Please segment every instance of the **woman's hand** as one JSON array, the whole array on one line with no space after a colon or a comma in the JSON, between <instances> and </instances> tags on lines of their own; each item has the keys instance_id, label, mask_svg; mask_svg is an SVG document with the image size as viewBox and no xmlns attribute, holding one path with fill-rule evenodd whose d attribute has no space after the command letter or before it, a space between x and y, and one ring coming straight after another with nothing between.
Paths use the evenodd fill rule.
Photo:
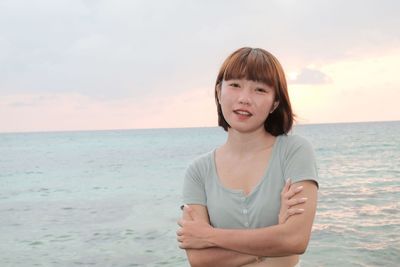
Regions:
<instances>
[{"instance_id":1,"label":"woman's hand","mask_svg":"<svg viewBox=\"0 0 400 267\"><path fill-rule=\"evenodd\" d=\"M300 209L295 207L297 205L306 202L307 198L301 198L295 199L294 196L300 192L302 191L303 187L301 186L297 187L291 184L291 180L289 179L288 178L283 189L281 192L281 207L279 215L279 224L281 224L285 223L287 219L291 216L298 214L304 213L304 209Z\"/></svg>"},{"instance_id":2,"label":"woman's hand","mask_svg":"<svg viewBox=\"0 0 400 267\"><path fill-rule=\"evenodd\" d=\"M208 241L212 231L213 227L209 224L203 221L196 219L196 215L194 211L188 206L184 204L183 210L183 214L182 219L178 220L178 224L180 227L177 231L177 239L179 243L179 247L182 249L199 249L206 248L215 246L210 242Z\"/></svg>"}]
</instances>

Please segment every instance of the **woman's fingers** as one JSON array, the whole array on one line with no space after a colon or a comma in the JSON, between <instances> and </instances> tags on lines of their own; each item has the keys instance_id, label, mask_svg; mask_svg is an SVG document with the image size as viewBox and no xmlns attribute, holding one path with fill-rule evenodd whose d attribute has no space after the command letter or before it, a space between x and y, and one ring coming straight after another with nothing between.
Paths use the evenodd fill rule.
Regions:
<instances>
[{"instance_id":1,"label":"woman's fingers","mask_svg":"<svg viewBox=\"0 0 400 267\"><path fill-rule=\"evenodd\" d=\"M183 227L185 220L181 219L180 218L177 222L177 224L181 227Z\"/></svg>"},{"instance_id":2,"label":"woman's fingers","mask_svg":"<svg viewBox=\"0 0 400 267\"><path fill-rule=\"evenodd\" d=\"M184 237L182 232L182 228L181 228L179 229L178 229L176 233L177 235L176 240L177 238L178 246L179 248L183 249L185 248L183 244L184 240Z\"/></svg>"},{"instance_id":3,"label":"woman's fingers","mask_svg":"<svg viewBox=\"0 0 400 267\"><path fill-rule=\"evenodd\" d=\"M182 238L180 237L177 238L178 243L178 247L181 249L186 249L186 247Z\"/></svg>"},{"instance_id":4,"label":"woman's fingers","mask_svg":"<svg viewBox=\"0 0 400 267\"><path fill-rule=\"evenodd\" d=\"M304 213L304 209L295 208L295 206L306 202L308 198L302 197L304 198L295 198L296 194L300 193L303 189L303 186L298 186L291 184L291 180L289 179L288 178L281 192L281 208L278 220L279 224L284 223L285 223L287 219L291 216L298 214Z\"/></svg>"},{"instance_id":5,"label":"woman's fingers","mask_svg":"<svg viewBox=\"0 0 400 267\"><path fill-rule=\"evenodd\" d=\"M287 195L289 192L291 185L291 180L292 179L288 178L281 192L281 210L282 211L288 207L286 201L287 203L288 198Z\"/></svg>"},{"instance_id":6,"label":"woman's fingers","mask_svg":"<svg viewBox=\"0 0 400 267\"><path fill-rule=\"evenodd\" d=\"M288 193L287 191L284 197L288 199L290 199L295 195L302 191L303 187L304 186L297 186L297 187L293 185L292 185L289 190Z\"/></svg>"},{"instance_id":7,"label":"woman's fingers","mask_svg":"<svg viewBox=\"0 0 400 267\"><path fill-rule=\"evenodd\" d=\"M183 235L182 230L182 228L179 228L176 232L177 235L179 236Z\"/></svg>"},{"instance_id":8,"label":"woman's fingers","mask_svg":"<svg viewBox=\"0 0 400 267\"><path fill-rule=\"evenodd\" d=\"M286 201L286 205L290 207L300 204L305 203L307 200L307 198L300 198L296 199L292 198L293 199L290 199Z\"/></svg>"},{"instance_id":9,"label":"woman's fingers","mask_svg":"<svg viewBox=\"0 0 400 267\"><path fill-rule=\"evenodd\" d=\"M303 187L304 186L299 186L297 187L291 184L291 180L289 178L286 182L284 187L281 192L281 203L287 204L288 200L290 200L297 194L302 191ZM299 204L298 202L297 204Z\"/></svg>"},{"instance_id":10,"label":"woman's fingers","mask_svg":"<svg viewBox=\"0 0 400 267\"><path fill-rule=\"evenodd\" d=\"M183 211L182 218L186 220L194 220L194 213L192 208L185 204L181 206L181 210Z\"/></svg>"},{"instance_id":11,"label":"woman's fingers","mask_svg":"<svg viewBox=\"0 0 400 267\"><path fill-rule=\"evenodd\" d=\"M280 215L280 222L282 223L286 222L286 221L289 217L294 215L303 213L304 211L304 209L298 209L292 208L294 209L288 209L284 214Z\"/></svg>"},{"instance_id":12,"label":"woman's fingers","mask_svg":"<svg viewBox=\"0 0 400 267\"><path fill-rule=\"evenodd\" d=\"M300 214L304 212L304 209L289 209L287 213L289 216L295 215L296 214Z\"/></svg>"}]
</instances>

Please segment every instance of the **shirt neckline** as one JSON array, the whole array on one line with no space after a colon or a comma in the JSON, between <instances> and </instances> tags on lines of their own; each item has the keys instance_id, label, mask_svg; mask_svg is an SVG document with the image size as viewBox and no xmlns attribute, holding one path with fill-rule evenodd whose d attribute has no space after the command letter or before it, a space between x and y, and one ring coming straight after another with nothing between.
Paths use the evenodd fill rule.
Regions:
<instances>
[{"instance_id":1,"label":"shirt neckline","mask_svg":"<svg viewBox=\"0 0 400 267\"><path fill-rule=\"evenodd\" d=\"M216 148L214 148L211 154L211 157L212 167L215 179L219 187L228 192L236 194L240 194L246 198L252 196L258 189L264 181L269 173L270 167L272 163L276 156L276 151L281 135L278 135L273 145L269 161L263 175L254 188L246 195L242 189L232 189L224 186L221 181L217 171L215 159Z\"/></svg>"}]
</instances>

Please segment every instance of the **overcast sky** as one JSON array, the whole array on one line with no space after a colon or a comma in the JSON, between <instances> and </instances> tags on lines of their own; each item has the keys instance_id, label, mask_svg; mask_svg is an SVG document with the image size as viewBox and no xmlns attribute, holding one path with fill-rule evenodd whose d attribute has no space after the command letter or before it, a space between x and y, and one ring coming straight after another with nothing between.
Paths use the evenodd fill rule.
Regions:
<instances>
[{"instance_id":1,"label":"overcast sky","mask_svg":"<svg viewBox=\"0 0 400 267\"><path fill-rule=\"evenodd\" d=\"M273 53L281 62L287 74L292 103L301 123L313 123L400 120L398 104L400 97L400 1L325 1L321 0L291 1L287 0L265 1L192 1L184 0L154 1L48 0L36 1L0 0L0 132L66 130L114 129L215 126L217 121L213 92L214 81L221 63L232 52L242 46L261 47Z\"/></svg>"}]
</instances>

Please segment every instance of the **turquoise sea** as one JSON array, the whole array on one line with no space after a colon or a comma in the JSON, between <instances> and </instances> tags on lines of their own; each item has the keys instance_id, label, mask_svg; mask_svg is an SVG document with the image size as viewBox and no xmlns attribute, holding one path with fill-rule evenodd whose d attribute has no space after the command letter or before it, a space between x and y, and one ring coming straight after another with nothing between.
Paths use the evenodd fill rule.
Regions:
<instances>
[{"instance_id":1,"label":"turquoise sea","mask_svg":"<svg viewBox=\"0 0 400 267\"><path fill-rule=\"evenodd\" d=\"M180 129L159 129L71 132L25 133L0 133L0 266L175 266L188 266L184 252L178 249L175 239L176 222L180 215L182 181L185 168L196 157L225 142L226 134L221 128L184 128ZM400 266L400 122L389 122L303 125L296 126L293 132L307 138L314 146L317 157L320 180L319 203L311 240L307 251L302 257L302 266Z\"/></svg>"}]
</instances>

